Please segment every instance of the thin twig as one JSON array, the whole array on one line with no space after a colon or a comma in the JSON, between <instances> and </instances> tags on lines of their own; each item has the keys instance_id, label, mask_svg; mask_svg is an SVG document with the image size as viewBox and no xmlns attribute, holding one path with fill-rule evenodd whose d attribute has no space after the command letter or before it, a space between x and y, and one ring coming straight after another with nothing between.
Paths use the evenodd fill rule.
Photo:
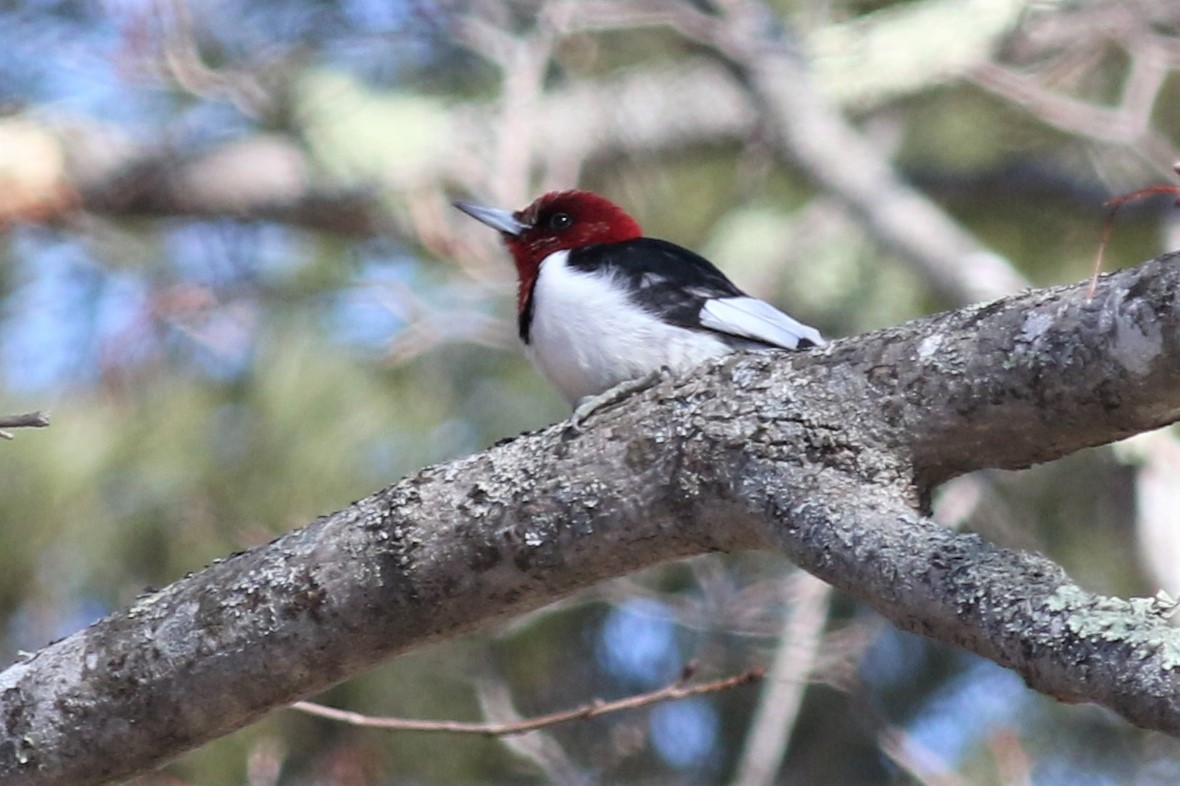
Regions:
<instances>
[{"instance_id":1,"label":"thin twig","mask_svg":"<svg viewBox=\"0 0 1180 786\"><path fill-rule=\"evenodd\" d=\"M442 732L498 736L518 734L576 720L585 720L611 713L649 706L653 704L723 691L758 681L765 675L762 668L754 668L734 676L694 685L685 684L692 675L692 668L686 668L685 673L674 683L650 692L608 702L598 700L573 709L508 723L421 720L371 716L304 701L293 703L290 707L301 712L360 727L403 731Z\"/></svg>"},{"instance_id":2,"label":"thin twig","mask_svg":"<svg viewBox=\"0 0 1180 786\"><path fill-rule=\"evenodd\" d=\"M1163 194L1174 196L1180 193L1180 187L1168 184L1158 184L1141 189L1137 191L1107 200L1103 205L1111 208L1104 225L1092 274L1087 294L1087 299L1092 299L1096 291L1098 280L1101 273L1104 261L1104 255L1110 239L1116 214L1121 207L1129 202L1138 201L1148 197ZM1180 175L1180 164L1176 164L1173 169ZM1180 208L1180 198L1175 203Z\"/></svg>"},{"instance_id":3,"label":"thin twig","mask_svg":"<svg viewBox=\"0 0 1180 786\"><path fill-rule=\"evenodd\" d=\"M0 416L0 438L10 440L15 437L9 432L1 429L16 428L40 428L50 426L50 421L48 413L43 411L36 411L12 416Z\"/></svg>"}]
</instances>

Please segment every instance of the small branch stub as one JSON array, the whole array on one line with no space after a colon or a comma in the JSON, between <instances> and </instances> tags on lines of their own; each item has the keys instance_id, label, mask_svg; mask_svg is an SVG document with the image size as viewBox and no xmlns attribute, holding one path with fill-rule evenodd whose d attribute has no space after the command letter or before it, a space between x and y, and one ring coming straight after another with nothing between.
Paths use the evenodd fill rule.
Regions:
<instances>
[{"instance_id":1,"label":"small branch stub","mask_svg":"<svg viewBox=\"0 0 1180 786\"><path fill-rule=\"evenodd\" d=\"M4 429L19 428L41 428L50 426L50 419L48 413L43 411L36 411L18 415L0 416L0 438L11 440L15 436Z\"/></svg>"}]
</instances>

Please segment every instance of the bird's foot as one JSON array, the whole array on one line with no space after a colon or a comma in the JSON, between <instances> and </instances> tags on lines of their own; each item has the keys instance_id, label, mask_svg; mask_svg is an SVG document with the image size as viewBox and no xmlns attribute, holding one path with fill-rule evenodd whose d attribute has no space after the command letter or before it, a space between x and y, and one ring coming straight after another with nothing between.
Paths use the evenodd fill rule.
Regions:
<instances>
[{"instance_id":1,"label":"bird's foot","mask_svg":"<svg viewBox=\"0 0 1180 786\"><path fill-rule=\"evenodd\" d=\"M567 439L582 433L584 424L591 415L620 402L639 392L650 388L671 375L670 369L665 366L650 372L644 376L624 381L598 395L584 397L578 401L563 436Z\"/></svg>"}]
</instances>

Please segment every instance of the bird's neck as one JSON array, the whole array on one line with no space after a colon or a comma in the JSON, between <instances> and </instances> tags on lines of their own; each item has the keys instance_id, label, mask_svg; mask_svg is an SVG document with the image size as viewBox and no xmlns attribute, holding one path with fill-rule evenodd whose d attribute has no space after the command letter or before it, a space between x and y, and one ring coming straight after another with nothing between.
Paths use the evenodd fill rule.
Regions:
<instances>
[{"instance_id":1,"label":"bird's neck","mask_svg":"<svg viewBox=\"0 0 1180 786\"><path fill-rule=\"evenodd\" d=\"M544 260L535 260L528 256L514 253L513 260L515 264L517 276L517 296L516 301L518 317L518 326L520 338L524 343L528 344L533 308L533 295L541 265Z\"/></svg>"}]
</instances>

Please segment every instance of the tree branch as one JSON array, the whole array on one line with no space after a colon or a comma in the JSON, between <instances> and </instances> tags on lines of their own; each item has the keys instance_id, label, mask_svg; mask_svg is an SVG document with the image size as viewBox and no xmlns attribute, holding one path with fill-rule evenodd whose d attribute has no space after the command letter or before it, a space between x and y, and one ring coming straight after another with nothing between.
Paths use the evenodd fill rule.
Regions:
<instances>
[{"instance_id":1,"label":"tree branch","mask_svg":"<svg viewBox=\"0 0 1180 786\"><path fill-rule=\"evenodd\" d=\"M768 547L879 610L898 625L970 649L1018 671L1036 689L1068 701L1097 701L1140 725L1180 736L1180 635L1166 623L1167 604L1149 600L1126 601L1087 594L1050 561L950 532L918 512L932 484L978 467L1022 467L1180 420L1180 265L1164 257L1103 278L1094 299L1086 298L1086 284L1040 290L841 341L813 353L735 354L680 380L668 380L601 414L574 440L558 425L499 445L480 454L429 469L263 546L211 565L0 672L0 781L23 786L68 782L82 786L131 776L406 650L535 608L593 583L662 561L708 551Z\"/></svg>"},{"instance_id":2,"label":"tree branch","mask_svg":"<svg viewBox=\"0 0 1180 786\"><path fill-rule=\"evenodd\" d=\"M677 681L658 689L612 701L597 700L576 708L510 722L468 722L448 720L422 720L388 717L375 717L304 701L292 703L291 708L312 715L360 727L399 731L438 732L495 736L517 735L577 720L585 720L621 711L643 708L655 704L719 692L756 682L764 676L762 669L752 669L737 675L697 684L689 684L693 671L687 668Z\"/></svg>"},{"instance_id":3,"label":"tree branch","mask_svg":"<svg viewBox=\"0 0 1180 786\"><path fill-rule=\"evenodd\" d=\"M835 195L864 222L870 232L925 276L930 287L948 303L970 302L1018 290L1022 279L1007 261L984 247L934 203L899 176L888 159L841 115L840 111L813 86L811 74L771 10L759 0L736 0L729 2L713 35L717 53L726 58L770 120L774 133L771 141L786 159L794 161L824 190Z\"/></svg>"},{"instance_id":4,"label":"tree branch","mask_svg":"<svg viewBox=\"0 0 1180 786\"><path fill-rule=\"evenodd\" d=\"M782 602L789 609L776 645L774 658L768 671L766 685L759 700L731 783L747 786L771 786L782 765L815 666L828 616L832 594L830 586L803 572L794 571L780 579Z\"/></svg>"},{"instance_id":5,"label":"tree branch","mask_svg":"<svg viewBox=\"0 0 1180 786\"><path fill-rule=\"evenodd\" d=\"M12 168L22 161L54 158L60 162L49 171L28 173L14 197L0 197L0 226L19 221L57 221L79 209L108 217L231 217L270 220L350 237L397 233L381 200L390 193L405 195L440 190L453 182L491 193L487 162L495 157L487 129L497 127L498 112L493 105L472 103L450 109L424 102L421 97L364 95L362 100L390 112L426 112L428 122L439 130L437 144L397 160L397 167L373 166L373 153L347 134L332 101L311 92L301 113L307 145L281 134L259 134L206 149L189 150L177 145L143 146L114 127L79 121L61 128L22 118L0 124L6 146L0 149L0 162ZM720 67L701 58L670 66L647 68L616 78L576 82L564 90L538 96L531 117L536 137L547 140L546 156L577 162L682 149L745 138L756 127L756 113L739 86ZM362 98L360 85L332 83L328 91L353 90ZM327 133L328 142L314 143Z\"/></svg>"},{"instance_id":6,"label":"tree branch","mask_svg":"<svg viewBox=\"0 0 1180 786\"><path fill-rule=\"evenodd\" d=\"M43 411L36 411L12 416L0 416L0 438L12 440L14 435L2 429L17 428L41 428L50 426L49 414Z\"/></svg>"}]
</instances>

